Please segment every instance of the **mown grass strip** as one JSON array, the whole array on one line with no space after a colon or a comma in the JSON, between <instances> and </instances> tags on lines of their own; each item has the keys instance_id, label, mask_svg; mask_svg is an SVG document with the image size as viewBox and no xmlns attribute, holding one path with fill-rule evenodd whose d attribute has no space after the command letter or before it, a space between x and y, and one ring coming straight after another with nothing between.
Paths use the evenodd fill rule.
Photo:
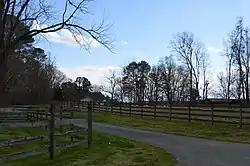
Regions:
<instances>
[{"instance_id":1,"label":"mown grass strip","mask_svg":"<svg viewBox=\"0 0 250 166\"><path fill-rule=\"evenodd\" d=\"M197 122L189 124L188 122L182 121L172 120L172 121L164 119L158 119L146 118L123 116L116 115L109 113L99 113L95 112L93 115L93 121L105 123L115 125L124 126L139 129L168 133L187 136L203 138L210 139L227 141L234 142L246 143L250 143L250 137L249 126L245 126L241 129L235 125L225 124L217 124L211 125L211 123L207 123Z\"/></svg>"}]
</instances>

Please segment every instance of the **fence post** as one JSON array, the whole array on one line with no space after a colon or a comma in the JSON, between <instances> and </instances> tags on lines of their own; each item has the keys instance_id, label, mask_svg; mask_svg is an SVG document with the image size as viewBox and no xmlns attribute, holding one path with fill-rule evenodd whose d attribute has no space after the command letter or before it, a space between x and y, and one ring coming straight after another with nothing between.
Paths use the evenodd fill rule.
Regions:
<instances>
[{"instance_id":1,"label":"fence post","mask_svg":"<svg viewBox=\"0 0 250 166\"><path fill-rule=\"evenodd\" d=\"M240 103L240 128L242 128L242 111L243 113L242 108L242 103Z\"/></svg>"},{"instance_id":2,"label":"fence post","mask_svg":"<svg viewBox=\"0 0 250 166\"><path fill-rule=\"evenodd\" d=\"M48 116L49 112L48 111L50 110L46 110L45 113L45 119L48 124L49 122ZM49 124L45 125L45 129L47 130L49 125L47 125Z\"/></svg>"},{"instance_id":3,"label":"fence post","mask_svg":"<svg viewBox=\"0 0 250 166\"><path fill-rule=\"evenodd\" d=\"M112 99L111 104L111 111L113 114L113 107L114 103Z\"/></svg>"},{"instance_id":4,"label":"fence post","mask_svg":"<svg viewBox=\"0 0 250 166\"><path fill-rule=\"evenodd\" d=\"M106 111L104 112L108 112L108 102L106 102Z\"/></svg>"},{"instance_id":5,"label":"fence post","mask_svg":"<svg viewBox=\"0 0 250 166\"><path fill-rule=\"evenodd\" d=\"M41 110L39 111L40 119L38 120L42 121L43 119L43 110Z\"/></svg>"},{"instance_id":6,"label":"fence post","mask_svg":"<svg viewBox=\"0 0 250 166\"><path fill-rule=\"evenodd\" d=\"M88 148L92 147L91 146L92 140L92 110L90 102L88 105Z\"/></svg>"},{"instance_id":7,"label":"fence post","mask_svg":"<svg viewBox=\"0 0 250 166\"><path fill-rule=\"evenodd\" d=\"M98 108L99 112L101 112L100 105L100 100L98 103Z\"/></svg>"},{"instance_id":8,"label":"fence post","mask_svg":"<svg viewBox=\"0 0 250 166\"><path fill-rule=\"evenodd\" d=\"M173 105L169 104L169 119L172 120L172 106Z\"/></svg>"},{"instance_id":9,"label":"fence post","mask_svg":"<svg viewBox=\"0 0 250 166\"><path fill-rule=\"evenodd\" d=\"M48 112L47 111L45 112L46 120L48 120Z\"/></svg>"},{"instance_id":10,"label":"fence post","mask_svg":"<svg viewBox=\"0 0 250 166\"><path fill-rule=\"evenodd\" d=\"M30 119L33 125L33 112L30 112L31 116L30 114Z\"/></svg>"},{"instance_id":11,"label":"fence post","mask_svg":"<svg viewBox=\"0 0 250 166\"><path fill-rule=\"evenodd\" d=\"M26 116L27 114L27 120L29 123L29 112L27 112Z\"/></svg>"},{"instance_id":12,"label":"fence post","mask_svg":"<svg viewBox=\"0 0 250 166\"><path fill-rule=\"evenodd\" d=\"M122 114L122 105L120 101L119 103L119 110L121 116Z\"/></svg>"},{"instance_id":13,"label":"fence post","mask_svg":"<svg viewBox=\"0 0 250 166\"><path fill-rule=\"evenodd\" d=\"M54 139L54 135L55 119L54 115L55 109L55 104L53 104L55 103L51 104L50 111L51 115L50 124L50 137L49 135L50 139L50 149L49 147L50 155L50 160L54 160L54 155L55 147L54 142L55 144Z\"/></svg>"},{"instance_id":14,"label":"fence post","mask_svg":"<svg viewBox=\"0 0 250 166\"><path fill-rule=\"evenodd\" d=\"M39 109L37 109L36 112L36 123L38 121L39 117Z\"/></svg>"},{"instance_id":15,"label":"fence post","mask_svg":"<svg viewBox=\"0 0 250 166\"><path fill-rule=\"evenodd\" d=\"M61 105L60 107L60 133L62 133L63 127L61 124L62 120L63 116L62 118L63 114L62 116L63 111Z\"/></svg>"},{"instance_id":16,"label":"fence post","mask_svg":"<svg viewBox=\"0 0 250 166\"><path fill-rule=\"evenodd\" d=\"M188 109L188 120L190 124L191 122L191 108L189 104Z\"/></svg>"},{"instance_id":17,"label":"fence post","mask_svg":"<svg viewBox=\"0 0 250 166\"><path fill-rule=\"evenodd\" d=\"M157 102L155 100L154 105L154 120L156 117L156 112L157 106Z\"/></svg>"},{"instance_id":18,"label":"fence post","mask_svg":"<svg viewBox=\"0 0 250 166\"><path fill-rule=\"evenodd\" d=\"M132 107L131 109L132 106L132 103L130 101L129 104L129 115L131 116Z\"/></svg>"},{"instance_id":19,"label":"fence post","mask_svg":"<svg viewBox=\"0 0 250 166\"><path fill-rule=\"evenodd\" d=\"M212 121L212 126L214 123L214 108L213 104L211 105L212 111L211 119Z\"/></svg>"},{"instance_id":20,"label":"fence post","mask_svg":"<svg viewBox=\"0 0 250 166\"><path fill-rule=\"evenodd\" d=\"M141 103L141 117L143 117L143 103Z\"/></svg>"},{"instance_id":21,"label":"fence post","mask_svg":"<svg viewBox=\"0 0 250 166\"><path fill-rule=\"evenodd\" d=\"M71 127L70 126L71 130L74 130L74 126L72 120L70 125ZM71 111L71 119L73 119L74 113L75 112ZM71 136L71 142L75 141L74 140L74 138L72 134Z\"/></svg>"}]
</instances>

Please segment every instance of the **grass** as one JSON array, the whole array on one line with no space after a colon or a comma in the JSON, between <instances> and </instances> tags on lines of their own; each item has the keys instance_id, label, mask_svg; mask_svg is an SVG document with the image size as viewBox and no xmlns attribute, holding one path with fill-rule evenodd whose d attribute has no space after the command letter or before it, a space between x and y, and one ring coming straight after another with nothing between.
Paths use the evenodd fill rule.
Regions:
<instances>
[{"instance_id":1,"label":"grass","mask_svg":"<svg viewBox=\"0 0 250 166\"><path fill-rule=\"evenodd\" d=\"M43 127L44 128L38 127L18 127L16 128L9 128L1 129L0 137L0 141L1 141L20 138L37 136L42 135L49 135L49 130L47 130ZM47 140L40 140L42 141L31 142L27 142L27 143L10 146L6 147L0 148L0 155L11 154L19 152L26 152L36 150L50 146L49 145L49 141ZM56 136L55 139L56 143L59 144L66 143L70 143L71 141L71 137L69 136ZM71 127L70 125L63 125L63 132L69 131ZM75 135L80 136L82 136L86 134L84 132L80 132ZM55 126L55 132L59 133L59 126Z\"/></svg>"},{"instance_id":2,"label":"grass","mask_svg":"<svg viewBox=\"0 0 250 166\"><path fill-rule=\"evenodd\" d=\"M32 165L41 166L97 166L159 166L173 166L175 163L175 159L169 154L160 148L141 143L139 143L115 136L105 134L101 132L97 132L93 131L93 141L92 145L90 149L87 148L86 144L64 150L58 150L56 153L55 161L53 162L50 161L48 155L41 155L36 157L32 157L20 160L8 162L1 165L8 166L34 166Z\"/></svg>"},{"instance_id":3,"label":"grass","mask_svg":"<svg viewBox=\"0 0 250 166\"><path fill-rule=\"evenodd\" d=\"M217 124L211 125L211 123L207 123L197 122L189 124L188 122L174 120L170 121L171 120L158 119L146 118L134 117L114 115L110 113L99 113L95 112L93 115L93 121L128 127L153 131L168 133L187 136L219 140L234 142L246 143L250 143L250 136L249 127L245 126L241 129L235 125L225 124Z\"/></svg>"},{"instance_id":4,"label":"grass","mask_svg":"<svg viewBox=\"0 0 250 166\"><path fill-rule=\"evenodd\" d=\"M17 128L7 128L1 129L0 137L0 141L7 140L7 139L11 139L23 137L33 136L44 135L48 133L49 132L45 130L38 127L19 127Z\"/></svg>"}]
</instances>

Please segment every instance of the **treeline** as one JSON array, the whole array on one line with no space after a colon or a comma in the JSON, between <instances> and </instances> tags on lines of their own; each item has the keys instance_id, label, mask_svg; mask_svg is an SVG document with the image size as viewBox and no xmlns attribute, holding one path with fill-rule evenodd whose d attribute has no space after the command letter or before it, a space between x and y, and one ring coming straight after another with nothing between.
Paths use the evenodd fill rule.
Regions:
<instances>
[{"instance_id":1,"label":"treeline","mask_svg":"<svg viewBox=\"0 0 250 166\"><path fill-rule=\"evenodd\" d=\"M123 67L122 73L114 72L107 78L107 85L102 87L104 92L108 92L113 100L137 103L148 102L165 102L169 104L189 102L196 103L207 101L210 98L219 98L229 102L232 99L242 100L248 102L249 100L249 69L250 47L249 32L248 27L243 26L243 20L241 17L237 22L233 31L229 33L228 37L225 43L224 49L220 56L224 56L226 59L226 71L211 71L211 64L208 52L204 44L191 33L187 32L177 33L170 42L169 46L171 50L171 54L159 60L158 64L151 66L147 61L136 62L132 62ZM217 80L212 79L213 72L218 72Z\"/></svg>"},{"instance_id":2,"label":"treeline","mask_svg":"<svg viewBox=\"0 0 250 166\"><path fill-rule=\"evenodd\" d=\"M174 104L188 102L198 103L202 100L205 101L209 98L213 97L227 100L234 99L249 101L249 60L250 52L248 27L244 27L243 19L239 19L236 24L234 30L230 32L225 43L224 49L221 55L226 58L226 70L218 73L217 80L213 80L209 55L205 46L200 40L195 37L193 33L187 32L177 33L170 42L169 46L171 50L170 54L160 59L156 65L150 65L147 61L131 62L122 68L124 69L119 73L115 71L107 78L107 83L102 86L92 85L90 81L84 77L77 77L74 81L67 78L62 72L58 70L51 56L47 54L44 50L33 45L33 38L29 38L21 43L17 49L9 57L9 70L7 75L5 91L6 92L5 103L41 103L53 100L80 100L85 97L89 97L97 101L101 101L106 100L138 103L149 102ZM216 86L213 82L217 82ZM103 95L108 93L110 95Z\"/></svg>"},{"instance_id":3,"label":"treeline","mask_svg":"<svg viewBox=\"0 0 250 166\"><path fill-rule=\"evenodd\" d=\"M61 84L65 79L64 74L59 71L50 56L45 53L45 51L40 48L35 47L34 41L39 42L37 39L40 37L46 37L48 33L57 33L63 30L70 34L81 47L87 50L91 47L91 42L96 42L111 50L113 39L108 35L109 25L105 23L105 20L101 20L92 24L85 24L87 21L79 21L83 18L90 14L89 9L91 5L92 1L81 0L72 2L71 0L65 0L63 5L58 6L59 8L55 9L53 3L49 1L33 0L18 1L14 0L5 0L0 2L0 107L10 103L28 103L28 104L45 102L53 99L55 89L61 88L62 84Z\"/></svg>"},{"instance_id":4,"label":"treeline","mask_svg":"<svg viewBox=\"0 0 250 166\"><path fill-rule=\"evenodd\" d=\"M47 54L45 50L34 46L33 42L34 42L33 38L30 38L18 46L20 47L14 51L10 57L9 55L8 71L7 76L5 80L4 94L4 98L1 97L0 104L4 105L9 104L36 104L47 103L53 100L79 100L87 96L95 100L108 100L110 97L105 96L99 91L95 91L94 87L88 79L84 77L77 77L75 81L68 78L66 76L63 72L58 69L51 55Z\"/></svg>"},{"instance_id":5,"label":"treeline","mask_svg":"<svg viewBox=\"0 0 250 166\"><path fill-rule=\"evenodd\" d=\"M249 74L250 70L249 66L250 50L250 36L249 27L245 26L242 18L240 18L235 26L235 28L229 35L225 43L225 46L223 54L226 58L226 63L225 70L220 72L218 75L219 85L219 89L217 93L217 96L230 100L232 98L241 99L245 101L249 101Z\"/></svg>"},{"instance_id":6,"label":"treeline","mask_svg":"<svg viewBox=\"0 0 250 166\"><path fill-rule=\"evenodd\" d=\"M168 103L190 101L190 93L189 74L183 65L178 65L174 60L172 56L167 56L159 61L159 64L150 66L148 62L144 61L136 62L132 62L123 68L122 74L114 71L112 73L107 80L107 85L101 87L104 92L109 93L114 102L116 100L123 102L141 103L146 102L154 102L156 101L160 103L168 101ZM199 94L194 87L191 91L191 99L195 100L199 98ZM208 96L204 96L205 99Z\"/></svg>"},{"instance_id":7,"label":"treeline","mask_svg":"<svg viewBox=\"0 0 250 166\"><path fill-rule=\"evenodd\" d=\"M98 101L109 100L109 97L102 94L87 78L83 77L77 77L74 81L66 77L56 66L50 55L46 54L44 50L40 48L37 48L31 45L19 50L20 51L10 58L14 58L9 62L9 69L8 78L6 84L4 104L36 104L47 103L53 100L80 100L87 97L91 98L93 100Z\"/></svg>"}]
</instances>

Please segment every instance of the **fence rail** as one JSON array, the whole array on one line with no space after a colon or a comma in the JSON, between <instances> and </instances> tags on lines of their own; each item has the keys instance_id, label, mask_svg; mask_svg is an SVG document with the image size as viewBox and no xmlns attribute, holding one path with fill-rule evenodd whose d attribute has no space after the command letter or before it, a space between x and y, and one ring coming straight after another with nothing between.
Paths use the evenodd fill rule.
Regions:
<instances>
[{"instance_id":1,"label":"fence rail","mask_svg":"<svg viewBox=\"0 0 250 166\"><path fill-rule=\"evenodd\" d=\"M93 111L104 112L109 112L115 114L130 116L150 117L155 118L160 118L172 120L176 119L179 120L185 120L189 122L189 123L193 123L197 121L209 122L213 125L215 123L223 123L236 124L241 127L244 125L250 125L250 108L246 107L242 105L231 105L227 107L217 107L217 105L213 105L193 106L161 106L153 105L155 106L145 105L137 105L120 103L112 106L106 103L99 102L93 104Z\"/></svg>"},{"instance_id":2,"label":"fence rail","mask_svg":"<svg viewBox=\"0 0 250 166\"><path fill-rule=\"evenodd\" d=\"M83 142L87 142L90 148L92 140L92 108L89 103L86 107L87 111L85 111L88 115L88 127L84 128L76 126L70 121L65 124L63 114L67 113L71 114L68 117L72 119L73 117L73 113L77 110L71 105L66 105L65 104L63 108L61 103L56 104L52 103L50 109L49 107L45 108L33 107L27 106L15 107L6 111L0 111L0 122L4 123L7 121L11 124L16 123L19 119L26 124L30 124L29 127L39 127L46 130L47 135L39 135L30 137L16 138L8 140L0 140L0 148L14 147L18 145L23 144L42 141L49 145L47 148L42 147L32 151L20 152L14 153L12 154L0 155L0 164L11 160L21 159L27 157L48 153L50 154L50 159L54 161L55 155L55 149L61 149L76 146ZM60 143L60 140L56 145L55 139L65 137L65 136L69 137L71 141ZM18 127L18 125L9 125L2 124L2 128L8 128ZM81 136L80 132L86 133L87 136ZM64 125L68 125L65 127Z\"/></svg>"}]
</instances>

